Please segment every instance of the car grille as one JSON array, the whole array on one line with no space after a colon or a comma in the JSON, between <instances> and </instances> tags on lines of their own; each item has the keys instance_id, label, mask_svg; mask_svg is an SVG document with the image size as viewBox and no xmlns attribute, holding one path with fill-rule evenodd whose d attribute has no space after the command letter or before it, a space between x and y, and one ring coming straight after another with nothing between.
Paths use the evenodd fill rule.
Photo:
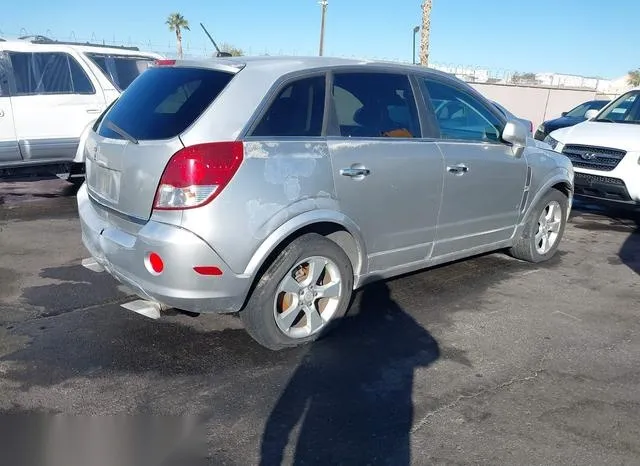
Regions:
<instances>
[{"instance_id":1,"label":"car grille","mask_svg":"<svg viewBox=\"0 0 640 466\"><path fill-rule=\"evenodd\" d=\"M629 203L633 202L626 187L624 181L616 178L588 174L577 172L575 174L575 194L605 200Z\"/></svg>"},{"instance_id":2,"label":"car grille","mask_svg":"<svg viewBox=\"0 0 640 466\"><path fill-rule=\"evenodd\" d=\"M607 148L589 146L575 145L566 145L563 150L563 154L567 156L575 167L604 171L612 171L626 155L626 151Z\"/></svg>"},{"instance_id":3,"label":"car grille","mask_svg":"<svg viewBox=\"0 0 640 466\"><path fill-rule=\"evenodd\" d=\"M575 180L583 180L589 183L600 183L614 185L625 186L625 183L621 180L616 178L606 177L595 175L588 174L584 173L575 173Z\"/></svg>"}]
</instances>

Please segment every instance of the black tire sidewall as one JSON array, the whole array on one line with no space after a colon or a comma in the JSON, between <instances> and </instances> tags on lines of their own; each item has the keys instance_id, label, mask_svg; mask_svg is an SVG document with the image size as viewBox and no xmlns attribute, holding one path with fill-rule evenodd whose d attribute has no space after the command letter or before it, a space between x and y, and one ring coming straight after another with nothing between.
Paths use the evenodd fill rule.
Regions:
<instances>
[{"instance_id":1,"label":"black tire sidewall","mask_svg":"<svg viewBox=\"0 0 640 466\"><path fill-rule=\"evenodd\" d=\"M261 277L250 298L246 308L240 314L246 329L254 339L264 346L274 350L302 345L319 338L324 335L345 315L350 303L353 286L353 271L351 263L345 252L334 242L321 235L312 233L301 236L288 245L277 257ZM273 313L277 288L280 282L296 263L313 256L321 256L330 259L339 269L342 281L342 293L341 300L331 320L320 332L305 338L298 338L294 339L284 334L277 325Z\"/></svg>"}]
</instances>

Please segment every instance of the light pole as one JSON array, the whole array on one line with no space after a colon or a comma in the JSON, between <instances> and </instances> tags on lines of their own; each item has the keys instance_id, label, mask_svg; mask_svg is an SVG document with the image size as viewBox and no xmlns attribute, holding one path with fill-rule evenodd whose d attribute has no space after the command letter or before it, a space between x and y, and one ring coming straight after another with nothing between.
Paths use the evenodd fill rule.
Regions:
<instances>
[{"instance_id":1,"label":"light pole","mask_svg":"<svg viewBox=\"0 0 640 466\"><path fill-rule=\"evenodd\" d=\"M325 20L327 7L328 5L328 1L326 0L320 0L319 3L320 4L322 9L321 18L320 42L319 47L319 56L323 56L324 40Z\"/></svg>"},{"instance_id":2,"label":"light pole","mask_svg":"<svg viewBox=\"0 0 640 466\"><path fill-rule=\"evenodd\" d=\"M420 29L420 26L415 26L413 29L413 45L412 62L415 66L416 62L415 58L416 56L416 36Z\"/></svg>"}]
</instances>

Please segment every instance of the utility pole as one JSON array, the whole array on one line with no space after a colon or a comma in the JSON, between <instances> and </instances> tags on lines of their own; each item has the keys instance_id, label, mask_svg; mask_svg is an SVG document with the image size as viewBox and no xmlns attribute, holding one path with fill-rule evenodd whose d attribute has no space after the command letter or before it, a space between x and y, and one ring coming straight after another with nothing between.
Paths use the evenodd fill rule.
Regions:
<instances>
[{"instance_id":1,"label":"utility pole","mask_svg":"<svg viewBox=\"0 0 640 466\"><path fill-rule=\"evenodd\" d=\"M324 42L325 20L326 16L326 12L328 4L328 0L320 0L319 3L321 6L321 24L320 37L319 52L319 56L323 56Z\"/></svg>"},{"instance_id":2,"label":"utility pole","mask_svg":"<svg viewBox=\"0 0 640 466\"><path fill-rule=\"evenodd\" d=\"M420 64L424 66L428 66L429 54L429 46L430 26L431 20L432 0L425 0L422 4L422 28L420 44Z\"/></svg>"}]
</instances>

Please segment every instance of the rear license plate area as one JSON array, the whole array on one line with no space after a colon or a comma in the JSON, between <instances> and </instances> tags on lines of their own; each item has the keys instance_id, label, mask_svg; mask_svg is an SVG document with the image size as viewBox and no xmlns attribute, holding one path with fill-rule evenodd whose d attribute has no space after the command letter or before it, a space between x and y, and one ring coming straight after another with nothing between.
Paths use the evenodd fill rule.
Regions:
<instances>
[{"instance_id":1,"label":"rear license plate area","mask_svg":"<svg viewBox=\"0 0 640 466\"><path fill-rule=\"evenodd\" d=\"M93 193L114 204L117 204L119 200L121 173L118 171L107 168L99 165L87 158L86 165L86 180L89 187Z\"/></svg>"}]
</instances>

